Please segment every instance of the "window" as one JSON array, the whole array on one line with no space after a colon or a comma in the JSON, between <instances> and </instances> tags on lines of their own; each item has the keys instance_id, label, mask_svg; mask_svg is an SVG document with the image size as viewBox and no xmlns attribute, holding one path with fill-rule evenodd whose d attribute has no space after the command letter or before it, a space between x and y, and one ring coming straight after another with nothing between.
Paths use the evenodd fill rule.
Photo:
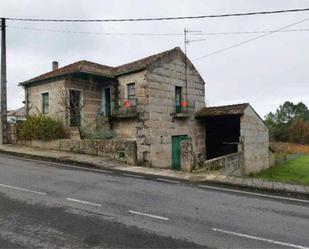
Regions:
<instances>
[{"instance_id":1,"label":"window","mask_svg":"<svg viewBox=\"0 0 309 249\"><path fill-rule=\"evenodd\" d=\"M69 102L70 120L70 127L80 127L81 123L80 105L81 93L80 91L74 90L69 90Z\"/></svg>"},{"instance_id":2,"label":"window","mask_svg":"<svg viewBox=\"0 0 309 249\"><path fill-rule=\"evenodd\" d=\"M127 98L132 106L135 106L136 104L136 94L135 83L131 83L127 84Z\"/></svg>"},{"instance_id":3,"label":"window","mask_svg":"<svg viewBox=\"0 0 309 249\"><path fill-rule=\"evenodd\" d=\"M180 87L176 86L175 89L175 99L176 113L180 113L181 112L181 108L182 96L181 97L182 93L182 87Z\"/></svg>"},{"instance_id":4,"label":"window","mask_svg":"<svg viewBox=\"0 0 309 249\"><path fill-rule=\"evenodd\" d=\"M42 95L42 110L43 114L45 114L49 113L49 93L47 92L48 93L44 93L40 94Z\"/></svg>"}]
</instances>

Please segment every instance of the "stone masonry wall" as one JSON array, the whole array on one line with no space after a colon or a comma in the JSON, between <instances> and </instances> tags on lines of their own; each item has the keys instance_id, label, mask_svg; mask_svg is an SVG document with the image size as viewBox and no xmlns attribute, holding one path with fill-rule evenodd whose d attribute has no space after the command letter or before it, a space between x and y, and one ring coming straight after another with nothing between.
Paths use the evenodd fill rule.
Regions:
<instances>
[{"instance_id":1,"label":"stone masonry wall","mask_svg":"<svg viewBox=\"0 0 309 249\"><path fill-rule=\"evenodd\" d=\"M171 168L172 160L172 136L181 135L188 135L192 140L193 148L194 152L203 154L205 151L205 128L195 120L193 112L205 106L204 82L200 77L197 71L190 65L188 65L188 83L187 88L188 104L192 106L191 112L187 118L178 118L174 116L175 110L175 86L181 86L183 94L182 99L186 101L185 76L185 66L184 57L179 52L163 58L149 68L146 78L149 88L149 106L146 108L149 113L149 120L144 120L144 126L148 129L144 139L150 147L150 162L151 166L161 168Z\"/></svg>"},{"instance_id":2,"label":"stone masonry wall","mask_svg":"<svg viewBox=\"0 0 309 249\"><path fill-rule=\"evenodd\" d=\"M59 80L39 85L37 85L31 86L26 88L26 101L28 108L28 114L30 115L34 115L39 113L42 112L42 101L41 94L47 92L49 93L49 112L47 115L57 118L61 120L65 120L65 116L64 112L63 112L58 100L57 101L58 91L61 90L61 92L64 88L65 81L63 80Z\"/></svg>"},{"instance_id":3,"label":"stone masonry wall","mask_svg":"<svg viewBox=\"0 0 309 249\"><path fill-rule=\"evenodd\" d=\"M18 141L18 144L33 147L55 150L63 151L80 153L93 155L107 157L112 159L116 159L124 161L130 165L136 165L136 141L128 141L120 139L107 140L89 139L80 140L68 139L58 139L60 140L43 141L39 141L35 140L31 141Z\"/></svg>"},{"instance_id":4,"label":"stone masonry wall","mask_svg":"<svg viewBox=\"0 0 309 249\"><path fill-rule=\"evenodd\" d=\"M66 81L65 84L66 89L71 90L76 90L81 92L81 107L82 105L81 114L81 125L87 129L94 130L96 122L96 117L97 113L101 111L102 101L102 90L103 83L93 82L89 82L88 80L71 79ZM69 120L67 120L67 125L69 125Z\"/></svg>"},{"instance_id":5,"label":"stone masonry wall","mask_svg":"<svg viewBox=\"0 0 309 249\"><path fill-rule=\"evenodd\" d=\"M243 143L244 161L244 174L248 174L251 172L255 172L259 171L263 169L269 168L269 136L267 127L250 106L248 106L245 111L243 116L241 118L241 142Z\"/></svg>"},{"instance_id":6,"label":"stone masonry wall","mask_svg":"<svg viewBox=\"0 0 309 249\"><path fill-rule=\"evenodd\" d=\"M64 91L73 90L77 90L81 92L81 105L83 106L81 112L81 117L82 125L90 129L95 129L95 121L97 112L101 111L101 105L102 97L101 84L97 82L90 83L89 81L74 79L70 80L59 80L39 85L31 86L26 89L28 94L28 103L31 103L31 107L29 110L29 114L32 115L42 112L42 104L41 93L45 92L49 92L49 112L47 115L57 118L63 121L66 126L69 126L69 117L65 111L65 107L63 103L63 98L68 98L68 93L66 96Z\"/></svg>"},{"instance_id":7,"label":"stone masonry wall","mask_svg":"<svg viewBox=\"0 0 309 249\"><path fill-rule=\"evenodd\" d=\"M149 120L148 104L149 92L149 87L148 83L145 78L146 70L118 77L118 88L119 98L120 102L119 105L123 105L123 103L126 98L127 84L135 82L136 90L137 105L136 109L139 117L133 119L129 119L113 120L112 125L113 130L118 134L124 138L136 141L137 145L137 160L138 164L143 165L149 165L149 161L150 145L148 142L149 138L149 130L147 126L145 126L145 120Z\"/></svg>"}]
</instances>

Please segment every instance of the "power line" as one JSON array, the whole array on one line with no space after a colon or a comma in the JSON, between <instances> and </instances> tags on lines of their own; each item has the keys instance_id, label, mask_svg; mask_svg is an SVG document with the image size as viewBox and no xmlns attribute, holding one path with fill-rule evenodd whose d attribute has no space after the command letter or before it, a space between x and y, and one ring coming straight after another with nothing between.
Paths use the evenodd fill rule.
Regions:
<instances>
[{"instance_id":1,"label":"power line","mask_svg":"<svg viewBox=\"0 0 309 249\"><path fill-rule=\"evenodd\" d=\"M217 50L203 56L198 57L192 60L198 60L203 59L210 56L235 48L248 43L262 38L272 34L275 33L276 33L284 29L291 27L309 20L309 18L307 18L297 22L284 26L278 29L272 31L268 33L260 35L250 39L240 42L228 47Z\"/></svg>"},{"instance_id":2,"label":"power line","mask_svg":"<svg viewBox=\"0 0 309 249\"><path fill-rule=\"evenodd\" d=\"M145 18L134 18L112 19L54 19L32 18L19 18L9 17L5 18L8 20L15 21L19 21L42 22L129 22L152 21L160 21L173 20L194 19L215 18L232 17L260 15L277 14L283 13L302 12L309 11L309 8L303 8L301 9L294 9L280 10L268 11L252 12L238 13L218 14L210 15L188 16L167 17Z\"/></svg>"},{"instance_id":3,"label":"power line","mask_svg":"<svg viewBox=\"0 0 309 249\"><path fill-rule=\"evenodd\" d=\"M211 32L201 33L201 35L246 35L264 33L269 33L275 30L261 30L259 31L243 31L225 32ZM281 33L298 32L304 32L309 31L309 28L304 28L302 29L292 29L276 31L276 32Z\"/></svg>"},{"instance_id":4,"label":"power line","mask_svg":"<svg viewBox=\"0 0 309 249\"><path fill-rule=\"evenodd\" d=\"M28 30L42 32L52 32L59 33L76 34L95 35L112 35L127 36L131 35L136 36L183 36L183 34L179 33L135 33L115 32L99 32L79 31L63 30L45 29L31 28L27 27L13 26L6 26L9 28L24 30Z\"/></svg>"},{"instance_id":5,"label":"power line","mask_svg":"<svg viewBox=\"0 0 309 249\"><path fill-rule=\"evenodd\" d=\"M115 32L94 32L84 31L64 30L46 29L17 26L13 26L9 25L11 26L5 26L10 29L26 30L38 32L52 32L57 33L74 34L93 35L122 36L183 36L183 34L181 33L137 33ZM262 30L258 31L244 31L222 32L211 32L193 33L190 35L199 36L210 36L233 35L241 35L260 34L269 33L274 31L275 30ZM302 29L290 29L278 31L275 32L281 33L298 32L308 32L309 28L304 28ZM190 44L192 42L203 41L207 39L197 39L195 40L190 40Z\"/></svg>"}]
</instances>

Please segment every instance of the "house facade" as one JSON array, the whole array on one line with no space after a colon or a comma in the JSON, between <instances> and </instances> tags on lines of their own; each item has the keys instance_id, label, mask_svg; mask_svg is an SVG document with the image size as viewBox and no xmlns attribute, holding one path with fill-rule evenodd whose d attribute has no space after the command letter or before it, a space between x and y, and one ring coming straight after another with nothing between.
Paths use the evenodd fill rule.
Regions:
<instances>
[{"instance_id":1,"label":"house facade","mask_svg":"<svg viewBox=\"0 0 309 249\"><path fill-rule=\"evenodd\" d=\"M95 130L99 128L110 129L118 136L125 139L137 141L137 164L154 167L180 169L180 142L185 139L191 139L196 154L203 154L205 150L205 127L195 119L194 113L205 106L205 83L193 65L186 57L180 48L176 48L127 64L117 67L110 67L86 61L80 61L58 69L55 64L52 71L21 83L25 90L26 112L31 115L41 113L63 120L64 124L68 127L84 127L89 130Z\"/></svg>"}]
</instances>

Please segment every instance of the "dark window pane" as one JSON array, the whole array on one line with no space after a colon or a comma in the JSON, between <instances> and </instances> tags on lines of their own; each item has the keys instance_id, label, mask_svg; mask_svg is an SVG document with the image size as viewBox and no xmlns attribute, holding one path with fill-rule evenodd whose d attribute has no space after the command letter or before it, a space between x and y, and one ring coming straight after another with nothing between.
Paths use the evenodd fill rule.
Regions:
<instances>
[{"instance_id":1,"label":"dark window pane","mask_svg":"<svg viewBox=\"0 0 309 249\"><path fill-rule=\"evenodd\" d=\"M135 83L129 83L131 84L127 84L127 97L129 101L131 106L136 106L136 94Z\"/></svg>"},{"instance_id":2,"label":"dark window pane","mask_svg":"<svg viewBox=\"0 0 309 249\"><path fill-rule=\"evenodd\" d=\"M43 93L42 96L42 110L44 114L47 114L49 111L49 93Z\"/></svg>"},{"instance_id":3,"label":"dark window pane","mask_svg":"<svg viewBox=\"0 0 309 249\"><path fill-rule=\"evenodd\" d=\"M175 89L175 99L176 113L182 112L181 111L181 100L182 96L181 98L182 87L180 87L176 86Z\"/></svg>"}]
</instances>

